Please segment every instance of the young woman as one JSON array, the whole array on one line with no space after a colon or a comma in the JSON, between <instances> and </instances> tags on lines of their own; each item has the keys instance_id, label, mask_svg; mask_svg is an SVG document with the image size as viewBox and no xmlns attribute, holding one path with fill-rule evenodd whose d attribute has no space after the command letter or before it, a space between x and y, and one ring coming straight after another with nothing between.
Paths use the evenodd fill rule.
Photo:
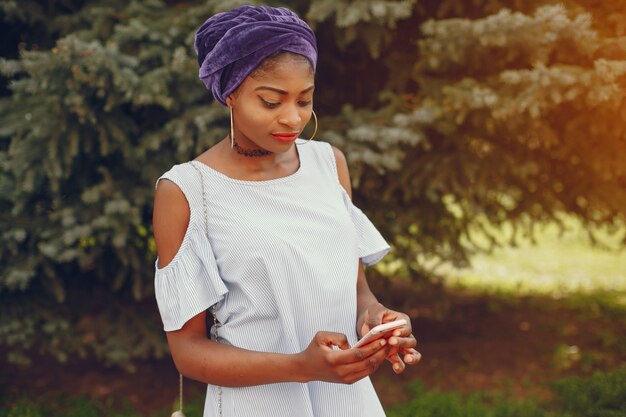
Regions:
<instances>
[{"instance_id":1,"label":"young woman","mask_svg":"<svg viewBox=\"0 0 626 417\"><path fill-rule=\"evenodd\" d=\"M365 417L385 416L368 376L388 359L397 373L420 359L407 315L381 306L368 287L363 267L381 260L390 247L366 216L352 204L349 174L344 154L327 143L297 139L313 114L314 77L317 55L315 37L309 26L286 8L244 6L211 17L196 31L195 44L202 80L218 101L230 108L232 133L192 161L175 165L157 180L153 221L158 254L155 278L156 296L174 363L183 375L208 384L204 416ZM404 317L406 324L392 335L357 348L351 348L371 327ZM212 327L214 338L207 338L207 327Z\"/></svg>"}]
</instances>

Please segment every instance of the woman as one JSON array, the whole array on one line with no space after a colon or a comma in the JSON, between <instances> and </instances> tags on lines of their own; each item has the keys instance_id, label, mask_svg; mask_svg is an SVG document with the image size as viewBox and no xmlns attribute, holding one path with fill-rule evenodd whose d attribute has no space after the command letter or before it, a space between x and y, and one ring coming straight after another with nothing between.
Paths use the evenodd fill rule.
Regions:
<instances>
[{"instance_id":1,"label":"woman","mask_svg":"<svg viewBox=\"0 0 626 417\"><path fill-rule=\"evenodd\" d=\"M344 154L327 143L296 140L312 116L314 77L317 55L315 37L309 26L286 8L244 6L209 18L198 30L194 41L202 80L218 101L231 109L231 134L190 162L175 165L157 180L153 222L158 255L155 278L156 296L174 363L183 375L208 384L204 416L366 417L385 416L368 376L388 359L397 373L420 359L407 315L383 307L369 289L362 266L378 262L390 247L362 212L352 204L349 174ZM349 348L374 325L404 317L408 323L391 336L357 348ZM207 321L212 322L210 307L215 306L217 341L206 337Z\"/></svg>"}]
</instances>

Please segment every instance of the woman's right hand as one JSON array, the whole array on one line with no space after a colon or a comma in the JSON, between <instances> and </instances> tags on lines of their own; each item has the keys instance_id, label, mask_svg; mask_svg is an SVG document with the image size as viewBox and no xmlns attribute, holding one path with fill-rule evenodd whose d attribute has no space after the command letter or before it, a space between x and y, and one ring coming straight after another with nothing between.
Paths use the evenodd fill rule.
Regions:
<instances>
[{"instance_id":1,"label":"woman's right hand","mask_svg":"<svg viewBox=\"0 0 626 417\"><path fill-rule=\"evenodd\" d=\"M321 381L351 384L375 372L388 355L389 347L386 340L380 339L359 348L350 348L345 334L321 331L316 334L305 351L301 352L298 356L302 366L303 376L306 381ZM334 348L336 345L339 349Z\"/></svg>"}]
</instances>

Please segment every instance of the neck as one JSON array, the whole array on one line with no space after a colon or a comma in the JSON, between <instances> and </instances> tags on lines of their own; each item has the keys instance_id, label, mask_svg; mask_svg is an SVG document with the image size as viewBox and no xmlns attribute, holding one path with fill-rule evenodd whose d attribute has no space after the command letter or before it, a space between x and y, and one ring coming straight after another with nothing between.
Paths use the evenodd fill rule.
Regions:
<instances>
[{"instance_id":1,"label":"neck","mask_svg":"<svg viewBox=\"0 0 626 417\"><path fill-rule=\"evenodd\" d=\"M226 159L232 161L233 166L237 166L246 171L251 172L271 172L287 163L293 162L294 155L297 159L297 152L294 145L291 149L283 153L277 153L269 151L268 154L262 155L248 156L238 153L236 149L231 147L231 143L230 136L226 136L222 142L224 155ZM236 145L248 151L267 151L264 149L249 147L244 144L240 144L235 140Z\"/></svg>"},{"instance_id":2,"label":"neck","mask_svg":"<svg viewBox=\"0 0 626 417\"><path fill-rule=\"evenodd\" d=\"M237 153L246 157L260 157L269 155L273 153L273 152L263 149L247 149L240 146L235 139L232 140L233 148Z\"/></svg>"}]
</instances>

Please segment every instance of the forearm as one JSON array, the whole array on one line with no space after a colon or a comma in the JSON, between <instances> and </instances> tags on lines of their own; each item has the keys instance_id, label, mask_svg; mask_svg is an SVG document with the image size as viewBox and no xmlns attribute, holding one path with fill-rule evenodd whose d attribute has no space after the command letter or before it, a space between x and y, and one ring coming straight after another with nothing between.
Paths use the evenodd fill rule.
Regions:
<instances>
[{"instance_id":1,"label":"forearm","mask_svg":"<svg viewBox=\"0 0 626 417\"><path fill-rule=\"evenodd\" d=\"M208 384L231 387L247 386L283 382L307 382L307 378L303 373L299 354L281 354L251 351L220 343L201 337L195 337L181 341L175 341L176 346L170 345L176 353L173 357L178 370L187 377Z\"/></svg>"},{"instance_id":2,"label":"forearm","mask_svg":"<svg viewBox=\"0 0 626 417\"><path fill-rule=\"evenodd\" d=\"M361 263L359 263L359 274L357 282L357 320L356 324L357 334L362 335L360 334L365 318L365 311L372 306L378 303L377 299L370 289L366 279L363 267Z\"/></svg>"}]
</instances>

